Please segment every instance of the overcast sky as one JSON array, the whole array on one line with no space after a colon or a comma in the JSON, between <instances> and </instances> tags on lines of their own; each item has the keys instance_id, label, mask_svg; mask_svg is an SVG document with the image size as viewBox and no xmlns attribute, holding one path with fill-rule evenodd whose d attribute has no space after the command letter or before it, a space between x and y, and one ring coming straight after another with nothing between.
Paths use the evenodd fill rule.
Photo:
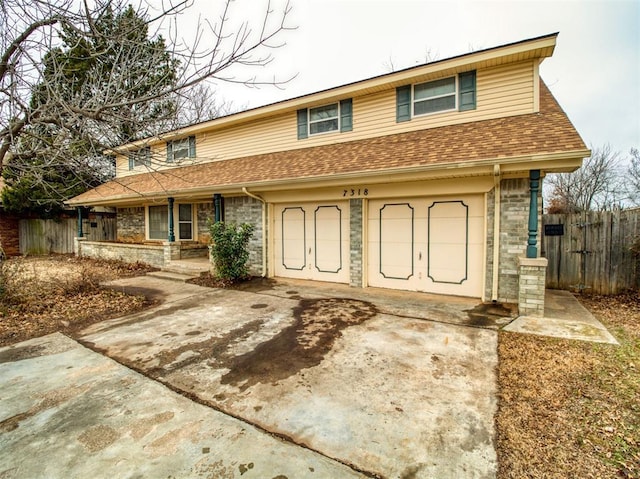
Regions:
<instances>
[{"instance_id":1,"label":"overcast sky","mask_svg":"<svg viewBox=\"0 0 640 479\"><path fill-rule=\"evenodd\" d=\"M392 64L395 70L426 62L428 53L432 59L440 59L552 33L559 32L555 54L541 64L541 75L588 145L599 146L607 143L626 155L631 147L640 147L640 0L508 1L305 0L291 0L292 11L288 22L298 28L281 36L287 45L274 52L275 60L262 73L284 78L297 72L297 77L282 90L266 87L258 89L219 87L219 92L237 105L253 107L317 91L389 72ZM193 8L207 17L210 0L197 0ZM236 1L237 6L258 5L254 0ZM284 5L279 0L273 6ZM243 12L245 18L253 12Z\"/></svg>"}]
</instances>

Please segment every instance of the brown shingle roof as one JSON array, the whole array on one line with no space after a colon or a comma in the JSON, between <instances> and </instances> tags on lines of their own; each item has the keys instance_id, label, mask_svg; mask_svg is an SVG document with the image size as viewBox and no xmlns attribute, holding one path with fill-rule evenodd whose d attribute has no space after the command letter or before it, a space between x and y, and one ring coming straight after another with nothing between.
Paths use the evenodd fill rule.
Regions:
<instances>
[{"instance_id":1,"label":"brown shingle roof","mask_svg":"<svg viewBox=\"0 0 640 479\"><path fill-rule=\"evenodd\" d=\"M540 96L540 112L531 114L459 124L344 143L257 155L241 158L134 175L113 180L73 198L69 203L86 205L119 199L149 197L167 192L184 192L209 188L239 187L251 184L290 181L292 185L298 180L330 178L335 175L381 172L392 169L446 166L452 164L544 154L558 154L586 150L585 144L546 86L541 81Z\"/></svg>"}]
</instances>

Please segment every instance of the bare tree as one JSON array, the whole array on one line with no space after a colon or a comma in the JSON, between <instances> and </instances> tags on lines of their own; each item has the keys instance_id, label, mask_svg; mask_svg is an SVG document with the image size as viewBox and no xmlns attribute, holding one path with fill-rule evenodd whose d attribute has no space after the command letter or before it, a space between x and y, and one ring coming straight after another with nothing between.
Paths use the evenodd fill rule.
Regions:
<instances>
[{"instance_id":1,"label":"bare tree","mask_svg":"<svg viewBox=\"0 0 640 479\"><path fill-rule=\"evenodd\" d=\"M624 189L621 184L620 163L620 157L619 152L613 152L608 144L601 147L592 147L591 157L585 160L581 168L572 173L551 174L546 178L549 194L547 200L548 210L556 212L579 212L593 210L605 210L619 205L627 199Z\"/></svg>"},{"instance_id":2,"label":"bare tree","mask_svg":"<svg viewBox=\"0 0 640 479\"><path fill-rule=\"evenodd\" d=\"M195 85L176 94L176 114L171 125L170 124L168 129L176 129L184 126L206 121L231 114L243 109L243 105L236 106L232 100L222 99L218 97L215 88L208 84L203 82Z\"/></svg>"},{"instance_id":3,"label":"bare tree","mask_svg":"<svg viewBox=\"0 0 640 479\"><path fill-rule=\"evenodd\" d=\"M625 185L630 201L637 206L640 206L640 151L636 148L631 148L630 153L630 163L627 169L627 175Z\"/></svg>"},{"instance_id":4,"label":"bare tree","mask_svg":"<svg viewBox=\"0 0 640 479\"><path fill-rule=\"evenodd\" d=\"M172 60L180 66L174 82L158 82L158 86L138 95L131 94L132 86L122 82L128 64L139 60L146 52L132 48L125 33L112 38L96 27L95 20L107 10L121 13L126 7L125 0L61 0L54 2L42 0L0 0L0 166L0 172L12 155L37 155L38 151L24 151L25 146L43 144L36 140L42 129L55 128L58 134L62 131L65 144L80 139L93 145L96 152L116 145L123 138L112 138L105 134L105 126L120 122L123 110L135 115L138 108L188 90L204 80L242 83L250 86L279 83L273 78L260 78L248 72L245 67L264 67L272 61L271 52L282 44L275 42L288 27L285 22L290 9L288 2L279 13L267 2L262 16L255 25L242 18L238 1L224 1L215 19L199 20L190 40L185 40L180 31L178 20L192 5L192 0L171 0L162 2L162 8L141 4L136 12L147 23L151 37L158 38L162 31L168 36L167 50ZM103 43L115 47L126 44L129 48L118 50L122 54L106 76L104 70L94 77L89 76L80 93L61 94L60 83L68 76L67 65L52 62L44 63L45 55L60 44L62 31L74 36L77 42ZM40 101L32 101L35 90L39 91ZM91 52L99 61L101 52ZM32 136L29 141L20 142L20 138ZM248 8L255 10L253 0Z\"/></svg>"}]
</instances>

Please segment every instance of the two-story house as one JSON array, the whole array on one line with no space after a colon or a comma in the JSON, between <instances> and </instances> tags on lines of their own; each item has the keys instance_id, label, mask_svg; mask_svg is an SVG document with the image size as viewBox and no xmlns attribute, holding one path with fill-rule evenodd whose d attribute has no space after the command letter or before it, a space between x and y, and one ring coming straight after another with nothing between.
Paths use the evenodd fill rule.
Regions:
<instances>
[{"instance_id":1,"label":"two-story house","mask_svg":"<svg viewBox=\"0 0 640 479\"><path fill-rule=\"evenodd\" d=\"M544 290L544 262L537 253L541 179L548 172L570 172L580 167L589 150L539 76L540 63L555 51L556 33L421 65L204 122L116 148L117 178L68 201L73 206L109 206L117 208L119 244L78 243L79 254L141 259L163 266L167 261L192 254L209 241L207 220L251 222L256 226L251 259L254 272L271 277L296 278L473 297L524 304L529 290L533 315L539 307L540 279ZM153 261L147 251L157 251Z\"/></svg>"}]
</instances>

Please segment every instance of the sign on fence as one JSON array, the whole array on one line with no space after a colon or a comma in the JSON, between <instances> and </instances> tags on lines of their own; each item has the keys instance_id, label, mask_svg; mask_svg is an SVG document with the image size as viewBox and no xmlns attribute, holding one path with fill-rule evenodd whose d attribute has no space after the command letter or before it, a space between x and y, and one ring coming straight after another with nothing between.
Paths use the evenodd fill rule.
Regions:
<instances>
[{"instance_id":1,"label":"sign on fence","mask_svg":"<svg viewBox=\"0 0 640 479\"><path fill-rule=\"evenodd\" d=\"M564 235L564 225L562 224L545 224L544 227L544 232L545 236L560 236Z\"/></svg>"}]
</instances>

